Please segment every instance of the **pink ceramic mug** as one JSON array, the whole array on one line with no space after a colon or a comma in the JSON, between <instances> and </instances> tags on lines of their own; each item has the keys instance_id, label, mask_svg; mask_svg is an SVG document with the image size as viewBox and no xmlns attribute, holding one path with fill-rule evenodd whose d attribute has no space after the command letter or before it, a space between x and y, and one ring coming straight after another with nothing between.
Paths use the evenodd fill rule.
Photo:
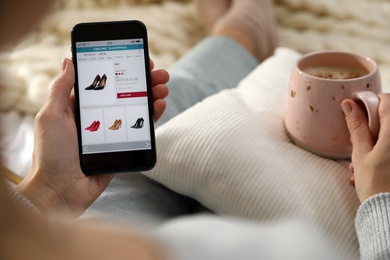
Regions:
<instances>
[{"instance_id":1,"label":"pink ceramic mug","mask_svg":"<svg viewBox=\"0 0 390 260\"><path fill-rule=\"evenodd\" d=\"M340 106L342 101L349 98L356 100L366 108L370 130L373 136L377 136L379 129L378 107L379 103L378 94L382 92L379 72L377 64L371 59L355 53L336 51L320 51L305 55L300 58L293 69L289 83L286 103L285 122L288 133L295 144L312 152L333 159L345 159L351 156L352 148L350 137L345 118Z\"/></svg>"}]
</instances>

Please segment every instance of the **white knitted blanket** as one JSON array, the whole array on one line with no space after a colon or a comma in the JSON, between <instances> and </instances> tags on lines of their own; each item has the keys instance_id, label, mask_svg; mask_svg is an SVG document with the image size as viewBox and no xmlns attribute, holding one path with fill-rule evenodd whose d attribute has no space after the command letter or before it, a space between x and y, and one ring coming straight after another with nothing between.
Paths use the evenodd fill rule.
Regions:
<instances>
[{"instance_id":1,"label":"white knitted blanket","mask_svg":"<svg viewBox=\"0 0 390 260\"><path fill-rule=\"evenodd\" d=\"M176 60L190 49L197 42L205 36L204 30L197 19L192 1L187 0L59 0L54 9L35 29L20 42L11 48L3 49L0 53L0 111L11 110L35 114L41 106L53 79L58 72L59 62L64 57L70 57L70 29L78 22L106 20L139 19L147 25L149 33L151 57L155 60L157 67L168 68ZM324 1L310 0L274 0L275 12L279 25L280 45L305 53L312 51L326 49L333 49L354 51L370 56L379 63L382 75L384 86L390 86L390 0L328 0Z\"/></svg>"}]
</instances>

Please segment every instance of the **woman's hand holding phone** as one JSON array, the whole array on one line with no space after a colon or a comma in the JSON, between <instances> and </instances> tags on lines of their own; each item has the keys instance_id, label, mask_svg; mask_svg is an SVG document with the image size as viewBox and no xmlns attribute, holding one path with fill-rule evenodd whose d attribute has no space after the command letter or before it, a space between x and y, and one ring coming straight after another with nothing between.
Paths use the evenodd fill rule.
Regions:
<instances>
[{"instance_id":1,"label":"woman's hand holding phone","mask_svg":"<svg viewBox=\"0 0 390 260\"><path fill-rule=\"evenodd\" d=\"M79 216L90 205L94 202L107 186L114 176L114 174L87 176L83 173L80 167L77 134L75 119L75 109L74 96L71 92L75 78L75 73L72 61L65 58L61 66L61 71L52 86L43 106L36 117L34 129L35 137L32 167L28 175L16 188L20 192L33 202L44 214L52 211L57 208L61 209L68 208L73 213L74 217ZM165 109L165 103L163 99L168 95L168 89L166 85L169 79L168 73L164 70L151 71L154 112L155 110L155 121L162 115ZM151 70L155 66L151 60Z\"/></svg>"},{"instance_id":2,"label":"woman's hand holding phone","mask_svg":"<svg viewBox=\"0 0 390 260\"><path fill-rule=\"evenodd\" d=\"M75 71L75 114L79 145L80 166L84 174L89 175L123 172L144 171L152 169L156 162L156 154L153 112L153 102L147 31L145 25L139 20L122 21L81 23L74 26L71 33L72 55Z\"/></svg>"}]
</instances>

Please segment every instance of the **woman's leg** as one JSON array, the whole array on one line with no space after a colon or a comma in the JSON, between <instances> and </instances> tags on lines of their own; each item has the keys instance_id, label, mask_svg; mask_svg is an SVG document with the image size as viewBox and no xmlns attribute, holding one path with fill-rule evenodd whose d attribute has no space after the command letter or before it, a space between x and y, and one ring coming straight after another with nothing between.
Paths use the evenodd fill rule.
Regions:
<instances>
[{"instance_id":1,"label":"woman's leg","mask_svg":"<svg viewBox=\"0 0 390 260\"><path fill-rule=\"evenodd\" d=\"M166 99L167 108L163 116L155 126L163 124L173 117L207 97L224 89L236 87L239 82L263 60L272 55L276 45L276 26L270 0L195 0L200 20L204 22L205 27L210 31L211 35L201 42L171 68L169 70L171 77L169 84L170 94Z\"/></svg>"},{"instance_id":2,"label":"woman's leg","mask_svg":"<svg viewBox=\"0 0 390 260\"><path fill-rule=\"evenodd\" d=\"M155 125L160 126L172 118L203 99L224 89L236 87L239 81L257 66L258 62L255 57L234 41L226 36L214 35L205 39L196 46L186 55L169 69L170 76L170 80L167 84L170 90L169 95L165 100L168 104L165 113Z\"/></svg>"}]
</instances>

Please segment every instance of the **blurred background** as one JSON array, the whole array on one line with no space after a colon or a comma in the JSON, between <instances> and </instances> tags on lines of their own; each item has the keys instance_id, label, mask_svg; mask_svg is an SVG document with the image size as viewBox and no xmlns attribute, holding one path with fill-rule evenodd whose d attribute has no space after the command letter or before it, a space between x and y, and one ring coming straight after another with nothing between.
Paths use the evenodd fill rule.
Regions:
<instances>
[{"instance_id":1,"label":"blurred background","mask_svg":"<svg viewBox=\"0 0 390 260\"><path fill-rule=\"evenodd\" d=\"M3 35L9 35L14 39L0 49L0 111L11 109L34 114L39 110L46 95L51 81L58 71L58 65L63 57L70 57L70 32L75 23L90 21L134 19L142 20L148 27L151 56L155 61L158 68L167 68L206 35L205 31L197 17L192 0L58 0L52 1L44 0L31 2L16 0L20 2L15 9L5 6L1 9L3 14L18 17L13 24L1 22ZM390 87L390 0L274 0L275 12L279 26L280 45L305 53L318 50L331 49L355 51L366 55L376 60L381 65L383 84ZM31 30L22 32L23 37L15 38L14 34L21 30L13 30L27 23L32 25ZM7 0L1 5L7 5Z\"/></svg>"},{"instance_id":2,"label":"blurred background","mask_svg":"<svg viewBox=\"0 0 390 260\"><path fill-rule=\"evenodd\" d=\"M158 68L168 68L207 34L196 14L193 2L189 0L47 0L27 1L17 0L11 1L3 0L0 4L0 25L3 42L7 39L0 49L0 121L3 126L1 130L6 139L1 140L0 146L6 157L15 158L25 151L28 160L24 163L21 158L18 165L10 167L17 172L25 172L29 165L32 142L32 127L33 117L41 106L51 83L59 70L59 64L63 57L71 57L70 46L70 31L75 24L80 22L114 20L130 20L135 19L143 21L148 27L150 55ZM380 66L384 89L390 91L390 0L273 0L274 9L278 24L280 46L290 48L302 53L330 49L354 51L368 56L376 60ZM14 22L8 22L12 18Z\"/></svg>"}]
</instances>

